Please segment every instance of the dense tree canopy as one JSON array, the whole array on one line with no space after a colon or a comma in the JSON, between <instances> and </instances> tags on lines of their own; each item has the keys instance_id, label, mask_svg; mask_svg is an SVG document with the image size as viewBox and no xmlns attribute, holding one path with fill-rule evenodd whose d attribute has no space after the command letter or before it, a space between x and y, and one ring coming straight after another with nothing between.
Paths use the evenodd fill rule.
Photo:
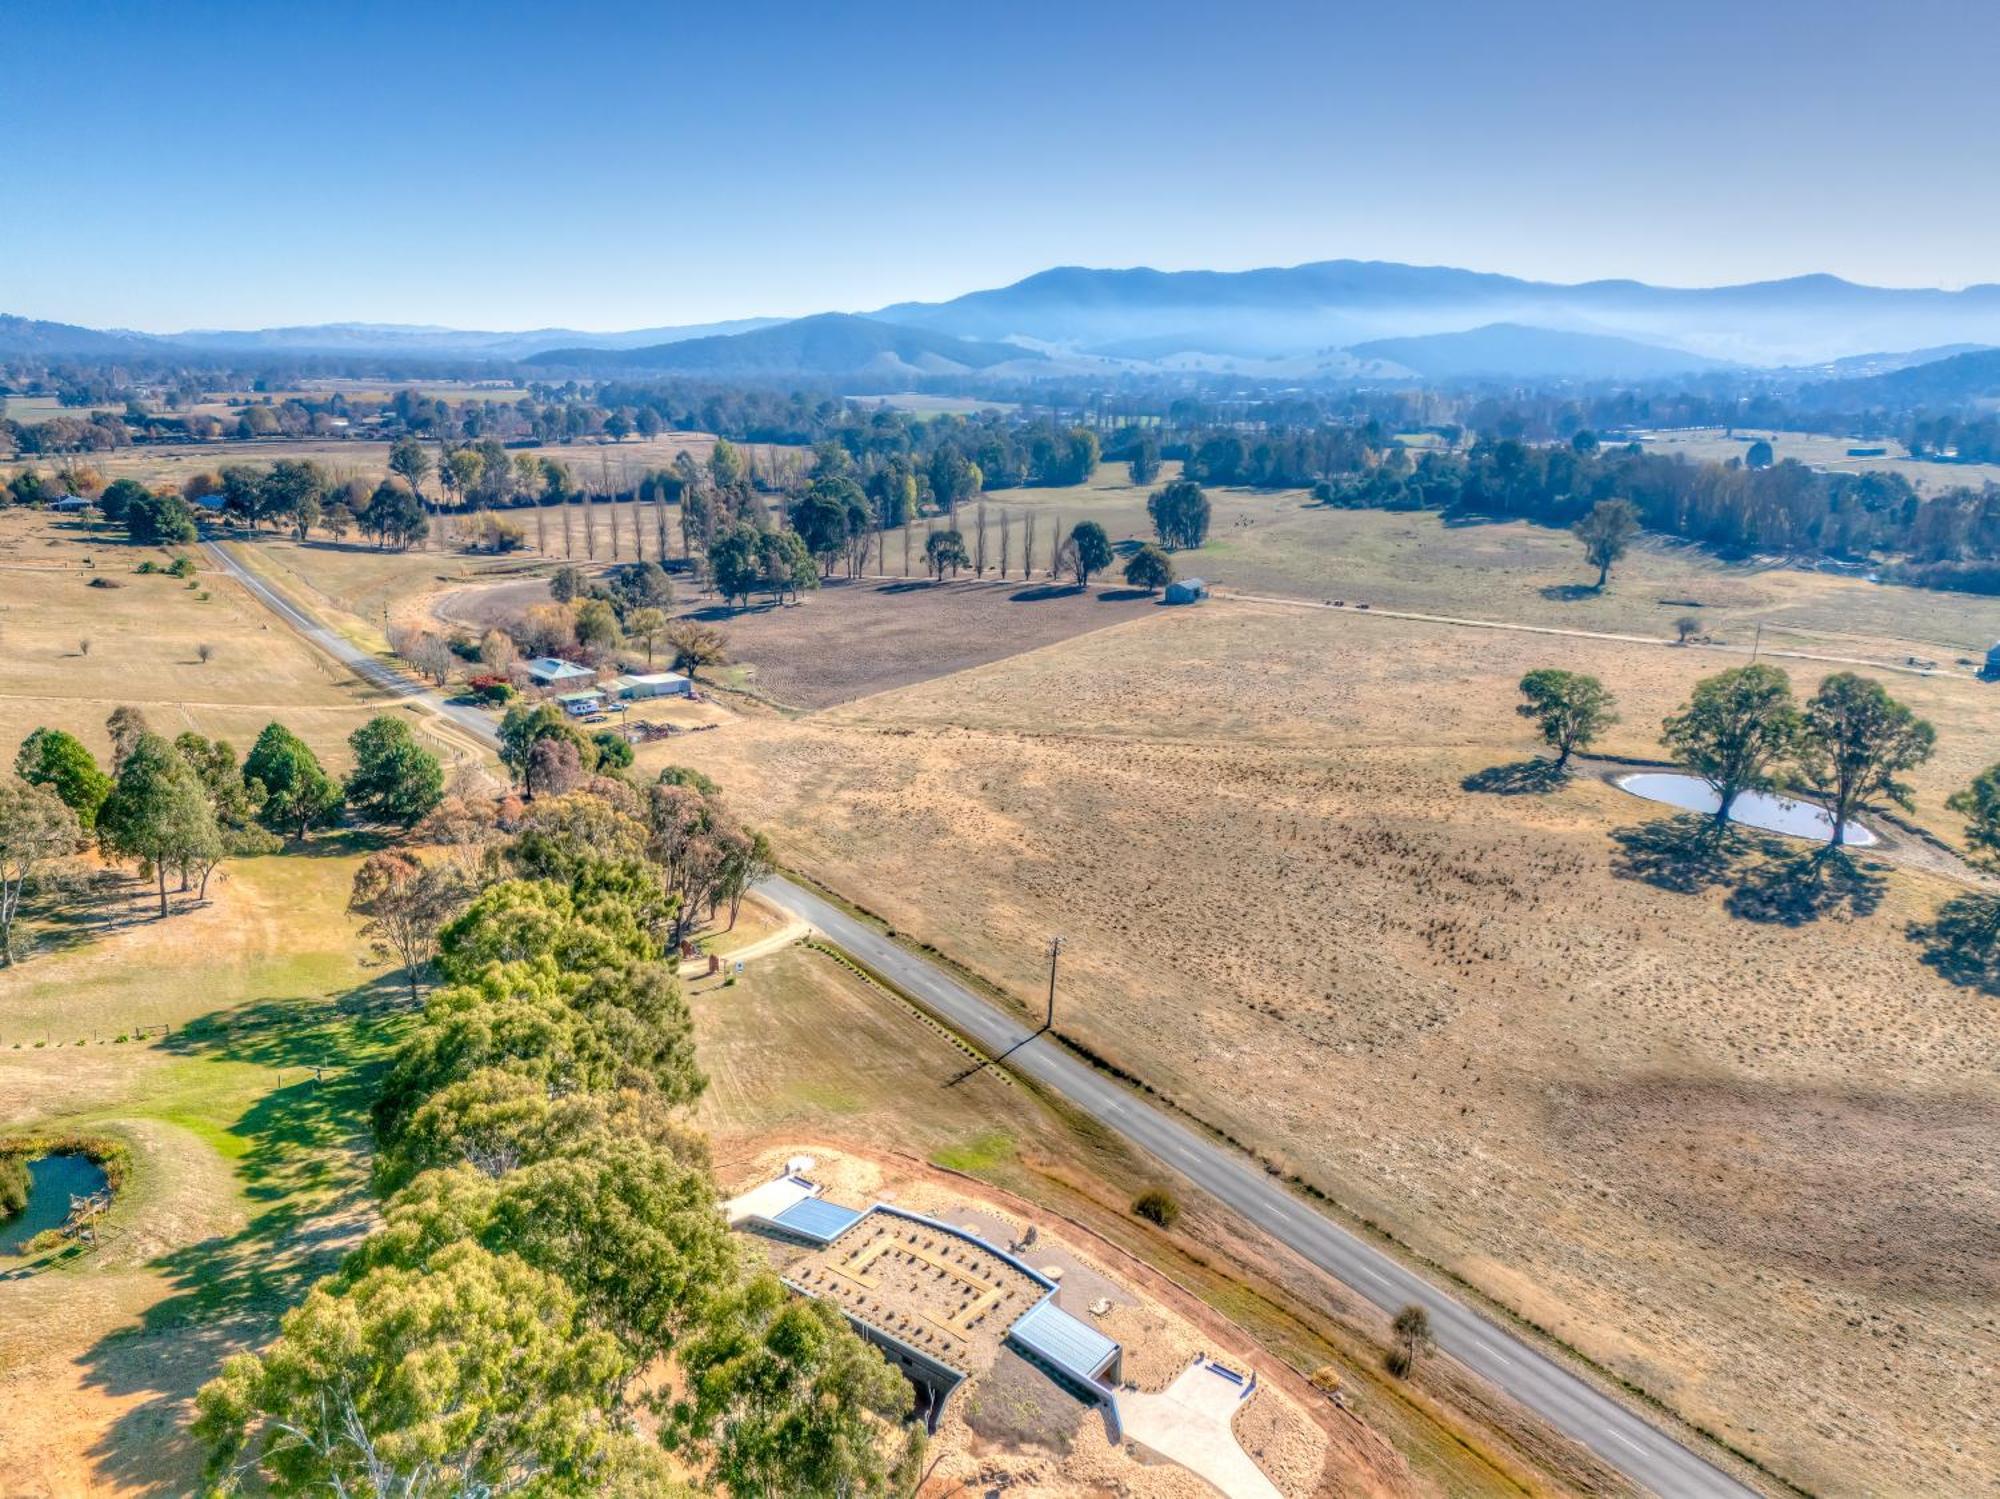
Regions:
<instances>
[{"instance_id":1,"label":"dense tree canopy","mask_svg":"<svg viewBox=\"0 0 2000 1499\"><path fill-rule=\"evenodd\" d=\"M267 826L306 839L312 829L337 822L344 802L340 785L327 775L311 748L284 726L273 721L261 733L244 764L244 779L258 788L262 802L262 817Z\"/></svg>"},{"instance_id":2,"label":"dense tree canopy","mask_svg":"<svg viewBox=\"0 0 2000 1499\"><path fill-rule=\"evenodd\" d=\"M56 862L77 850L83 833L76 814L48 787L17 782L0 782L0 967L11 967L16 959L14 929L25 897Z\"/></svg>"},{"instance_id":3,"label":"dense tree canopy","mask_svg":"<svg viewBox=\"0 0 2000 1499\"><path fill-rule=\"evenodd\" d=\"M925 539L924 553L927 567L934 579L941 582L947 569L955 577L962 568L972 564L962 533L955 528L931 532Z\"/></svg>"},{"instance_id":4,"label":"dense tree canopy","mask_svg":"<svg viewBox=\"0 0 2000 1499\"><path fill-rule=\"evenodd\" d=\"M1123 570L1123 577L1128 584L1156 593L1173 580L1174 572L1171 560L1159 547L1148 544L1137 549L1128 560Z\"/></svg>"},{"instance_id":5,"label":"dense tree canopy","mask_svg":"<svg viewBox=\"0 0 2000 1499\"><path fill-rule=\"evenodd\" d=\"M437 756L417 742L406 718L382 713L351 733L347 742L355 757L355 765L345 781L346 802L360 814L409 828L419 822L442 800L444 784L443 768Z\"/></svg>"},{"instance_id":6,"label":"dense tree canopy","mask_svg":"<svg viewBox=\"0 0 2000 1499\"><path fill-rule=\"evenodd\" d=\"M1091 576L1108 568L1112 563L1113 555L1107 534L1098 522L1086 521L1075 525L1061 547L1062 565L1072 572L1078 587L1087 587Z\"/></svg>"},{"instance_id":7,"label":"dense tree canopy","mask_svg":"<svg viewBox=\"0 0 2000 1499\"><path fill-rule=\"evenodd\" d=\"M146 492L131 499L125 510L125 521L131 540L136 544L152 546L194 543L198 534L192 510L180 495L170 492L156 493Z\"/></svg>"},{"instance_id":8,"label":"dense tree canopy","mask_svg":"<svg viewBox=\"0 0 2000 1499\"><path fill-rule=\"evenodd\" d=\"M284 1493L497 1493L524 1486L549 1496L598 1493L602 1465L623 1441L603 1418L629 1368L612 1335L582 1323L576 1297L560 1278L462 1239L430 1258L420 1270L387 1265L369 1271L339 1293L320 1286L285 1317L279 1338L262 1354L236 1354L200 1393L195 1431L211 1447L211 1476L231 1484L252 1473Z\"/></svg>"},{"instance_id":9,"label":"dense tree canopy","mask_svg":"<svg viewBox=\"0 0 2000 1499\"><path fill-rule=\"evenodd\" d=\"M150 869L157 883L160 917L168 916L167 871L219 852L222 836L198 776L166 739L145 732L124 757L111 794L100 809L95 826L101 846L108 855L139 860Z\"/></svg>"},{"instance_id":10,"label":"dense tree canopy","mask_svg":"<svg viewBox=\"0 0 2000 1499\"><path fill-rule=\"evenodd\" d=\"M71 809L84 831L94 829L97 813L112 789L112 780L101 771L89 751L72 733L40 726L28 735L18 750L14 765L16 775L30 784L48 787Z\"/></svg>"},{"instance_id":11,"label":"dense tree canopy","mask_svg":"<svg viewBox=\"0 0 2000 1499\"><path fill-rule=\"evenodd\" d=\"M759 1496L825 1499L891 1490L891 1464L884 1459L883 1427L904 1417L910 1404L909 1386L848 1325L840 1310L824 1300L794 1296L773 1275L756 1276L679 1351L686 1388L671 1408L664 1436L672 1445L710 1462L714 1475L739 1499ZM903 1486L913 1480L923 1441L921 1428L912 1426L896 1467Z\"/></svg>"}]
</instances>

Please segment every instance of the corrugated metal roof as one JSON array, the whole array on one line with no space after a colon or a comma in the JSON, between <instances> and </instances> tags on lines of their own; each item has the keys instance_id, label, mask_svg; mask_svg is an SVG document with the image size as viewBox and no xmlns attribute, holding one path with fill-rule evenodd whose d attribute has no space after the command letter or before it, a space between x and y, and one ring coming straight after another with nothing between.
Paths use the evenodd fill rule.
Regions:
<instances>
[{"instance_id":1,"label":"corrugated metal roof","mask_svg":"<svg viewBox=\"0 0 2000 1499\"><path fill-rule=\"evenodd\" d=\"M1090 1383L1119 1350L1117 1342L1059 1308L1051 1296L1040 1303L1016 1321L1008 1336L1032 1353L1083 1382Z\"/></svg>"},{"instance_id":2,"label":"corrugated metal roof","mask_svg":"<svg viewBox=\"0 0 2000 1499\"><path fill-rule=\"evenodd\" d=\"M810 1198L796 1203L773 1217L769 1221L788 1231L829 1244L865 1215L863 1211L842 1206L820 1198Z\"/></svg>"}]
</instances>

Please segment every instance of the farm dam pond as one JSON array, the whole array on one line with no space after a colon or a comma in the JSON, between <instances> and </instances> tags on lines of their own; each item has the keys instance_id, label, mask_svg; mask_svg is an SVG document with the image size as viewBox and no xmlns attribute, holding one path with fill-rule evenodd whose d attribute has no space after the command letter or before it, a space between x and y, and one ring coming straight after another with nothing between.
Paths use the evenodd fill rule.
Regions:
<instances>
[{"instance_id":1,"label":"farm dam pond","mask_svg":"<svg viewBox=\"0 0 2000 1499\"><path fill-rule=\"evenodd\" d=\"M1828 810L1815 803L1757 791L1740 792L1730 810L1730 821L1750 828L1823 843L1832 841L1833 820ZM1717 791L1702 777L1678 773L1650 772L1615 776L1613 784L1634 796L1712 817L1721 804ZM1845 824L1845 844L1862 848L1878 843L1877 835L1861 824L1850 820Z\"/></svg>"},{"instance_id":2,"label":"farm dam pond","mask_svg":"<svg viewBox=\"0 0 2000 1499\"><path fill-rule=\"evenodd\" d=\"M0 1255L18 1255L29 1241L44 1231L60 1228L69 1217L72 1196L85 1197L105 1190L109 1184L105 1171L97 1162L80 1153L56 1153L42 1156L27 1162L28 1189L25 1204L10 1216L0 1217Z\"/></svg>"}]
</instances>

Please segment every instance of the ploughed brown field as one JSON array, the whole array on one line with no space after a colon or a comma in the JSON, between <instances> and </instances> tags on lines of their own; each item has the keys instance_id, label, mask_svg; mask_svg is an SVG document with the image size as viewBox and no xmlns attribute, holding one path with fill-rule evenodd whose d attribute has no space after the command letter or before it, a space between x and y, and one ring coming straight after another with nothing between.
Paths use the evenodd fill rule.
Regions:
<instances>
[{"instance_id":1,"label":"ploughed brown field","mask_svg":"<svg viewBox=\"0 0 2000 1499\"><path fill-rule=\"evenodd\" d=\"M786 860L1037 1004L1049 933L1067 935L1059 1027L1461 1277L1805 1487L1823 1493L1983 1493L2000 1479L2000 1442L1987 1405L2000 1360L1999 1006L1927 968L1907 928L1965 889L1934 869L1870 859L1825 911L1799 913L1781 844L1706 871L1659 834L1667 813L1588 774L1547 795L1467 789L1467 779L1526 757L1513 686L1527 668L1555 664L1598 673L1618 695L1625 720L1603 748L1641 756L1695 678L1743 658L1634 642L1475 629L1314 608L1218 601L1194 610L1155 609L1117 626L795 719L751 712L719 731L642 750L642 770L669 759L700 764L774 832ZM2000 691L1967 678L1894 676L1889 685L1939 722L1940 757L1917 776L1924 823L1950 830L1941 799L1999 751ZM1785 661L1802 693L1831 666ZM1919 632L1929 596L1875 590L1908 603Z\"/></svg>"},{"instance_id":2,"label":"ploughed brown field","mask_svg":"<svg viewBox=\"0 0 2000 1499\"><path fill-rule=\"evenodd\" d=\"M967 579L937 585L927 580L831 580L819 590L783 605L762 601L734 609L688 584L680 588L674 613L715 625L723 632L737 669L711 673L784 707L820 708L978 665L1163 608L1159 598L1126 588L1078 589L1065 582ZM445 624L476 631L504 624L549 599L546 578L532 577L500 584L475 584L435 595L432 612Z\"/></svg>"}]
</instances>

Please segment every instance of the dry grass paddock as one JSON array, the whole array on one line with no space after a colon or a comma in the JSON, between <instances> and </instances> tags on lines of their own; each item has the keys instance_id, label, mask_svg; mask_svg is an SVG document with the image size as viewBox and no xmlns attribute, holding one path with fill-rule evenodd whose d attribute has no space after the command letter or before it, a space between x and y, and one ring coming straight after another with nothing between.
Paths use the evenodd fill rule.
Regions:
<instances>
[{"instance_id":1,"label":"dry grass paddock","mask_svg":"<svg viewBox=\"0 0 2000 1499\"><path fill-rule=\"evenodd\" d=\"M2000 634L2000 599L1880 585L1763 562L1726 563L1698 548L1656 537L1646 539L1617 565L1608 589L1598 592L1579 545L1565 529L1445 518L1435 513L1329 509L1314 503L1304 490L1209 489L1213 518L1205 546L1172 556L1177 572L1237 592L1419 611L1544 626L1673 638L1677 618L1692 614L1706 635L1750 649L1762 624L1765 643L1834 652L1849 651L1896 664L1912 653L1949 665L1960 654L1978 660ZM1086 487L1003 491L989 497L989 526L1010 515L1017 540L1029 513L1037 518L1037 571L1046 571L1048 541L1059 519L1064 530L1085 518L1102 524L1115 544L1153 538L1144 503L1152 489L1130 486L1123 465L1106 464ZM900 564L899 541L892 533L886 548L891 572ZM1168 464L1159 483L1174 477L1177 465Z\"/></svg>"},{"instance_id":2,"label":"dry grass paddock","mask_svg":"<svg viewBox=\"0 0 2000 1499\"><path fill-rule=\"evenodd\" d=\"M1326 610L1221 603L1152 617L797 720L751 715L715 733L643 752L701 765L778 836L784 857L1023 997L1038 995L1048 933L1068 935L1060 1026L1483 1290L1816 1492L1935 1491L1982 1491L2000 1475L2000 1444L1981 1412L2000 1354L2000 1195L1990 1147L2000 1128L2000 1017L1991 1000L1933 975L1904 931L1955 890L1939 878L1897 869L1871 874L1860 905L1789 925L1754 898L1755 862L1692 894L1646 833L1663 811L1587 778L1546 796L1481 794L1461 783L1527 753L1513 688L1524 669L1551 663L1597 672L1619 694L1626 719L1606 748L1638 754L1714 655L1662 646L1443 626ZM1939 720L1943 749L1918 779L1925 819L1948 828L1940 798L1991 756L2000 697L1967 679L1906 678L1894 686Z\"/></svg>"},{"instance_id":3,"label":"dry grass paddock","mask_svg":"<svg viewBox=\"0 0 2000 1499\"><path fill-rule=\"evenodd\" d=\"M1828 472L1877 471L1901 474L1922 494L1933 494L1960 487L1978 488L2000 479L2000 465L1946 462L1910 458L1906 446L1892 438L1866 439L1807 433L1743 429L1731 434L1717 428L1681 432L1669 431L1650 436L1644 444L1648 451L1684 456L1692 460L1722 462L1743 457L1752 443L1761 439L1771 443L1775 461L1794 460ZM1887 447L1885 456L1869 458L1849 456L1850 447Z\"/></svg>"},{"instance_id":4,"label":"dry grass paddock","mask_svg":"<svg viewBox=\"0 0 2000 1499\"><path fill-rule=\"evenodd\" d=\"M1722 649L1796 651L1901 668L1914 658L1963 675L2000 634L2000 599L1880 585L1768 563L1725 563L1696 548L1652 537L1621 562L1601 593L1568 532L1525 524L1448 521L1436 514L1327 510L1301 491L1214 490L1210 541L1173 559L1178 570L1230 591L1571 630L1672 639L1680 617L1693 615L1701 638ZM901 532L887 533L869 567L868 610L829 587L800 616L787 609L754 609L719 620L769 697L812 708L1047 644L1096 620L1073 620L1047 564L1056 529L1095 519L1118 544L1150 539L1145 488L1131 485L1123 465L1106 464L1086 486L1002 491L988 498L989 559L997 570L1003 520L1013 533L1009 574L934 592L925 586L921 544L930 521L913 526L906 577ZM594 506L594 547L586 540L582 507L571 506L566 540L559 511L509 513L529 533L526 550L496 558L434 547L399 553L358 541L296 543L269 535L243 552L355 636L379 645L383 618L422 615L433 596L448 590L446 615L476 624L540 601L541 575L557 561L599 566L658 554L657 516L650 507ZM707 611L717 601L680 582L682 609ZM1021 578L1028 517L1036 525L1034 577ZM678 512L667 510L670 554L680 550ZM957 522L971 538L977 507L962 507ZM1103 590L1121 593L1114 568ZM820 640L823 625L841 639Z\"/></svg>"},{"instance_id":5,"label":"dry grass paddock","mask_svg":"<svg viewBox=\"0 0 2000 1499\"><path fill-rule=\"evenodd\" d=\"M392 706L387 698L327 661L194 550L200 569L192 580L134 571L142 560L165 566L170 554L98 537L65 518L18 510L0 511L0 642L7 664L0 686L0 751L10 764L14 745L42 724L76 732L101 758L109 751L103 724L110 707L129 703L145 711L154 728L170 736L187 729L230 739L244 753L267 722L283 720L338 769L346 768L345 737L369 717ZM411 719L422 734L437 735L437 721L426 715ZM456 741L434 738L434 747L450 755L465 749Z\"/></svg>"}]
</instances>

